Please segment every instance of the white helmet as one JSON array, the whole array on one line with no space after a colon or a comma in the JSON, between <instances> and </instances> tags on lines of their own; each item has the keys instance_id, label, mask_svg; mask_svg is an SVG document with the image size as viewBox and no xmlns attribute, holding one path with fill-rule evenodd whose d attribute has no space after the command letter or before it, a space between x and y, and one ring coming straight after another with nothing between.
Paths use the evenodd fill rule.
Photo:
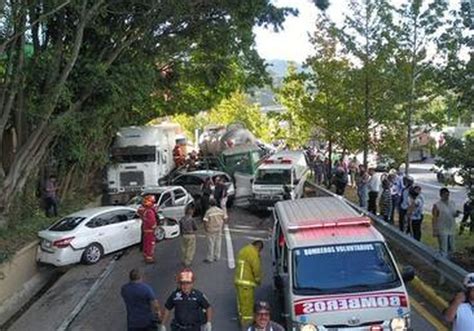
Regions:
<instances>
[{"instance_id":1,"label":"white helmet","mask_svg":"<svg viewBox=\"0 0 474 331\"><path fill-rule=\"evenodd\" d=\"M466 288L474 288L474 273L470 273L466 275L463 283Z\"/></svg>"}]
</instances>

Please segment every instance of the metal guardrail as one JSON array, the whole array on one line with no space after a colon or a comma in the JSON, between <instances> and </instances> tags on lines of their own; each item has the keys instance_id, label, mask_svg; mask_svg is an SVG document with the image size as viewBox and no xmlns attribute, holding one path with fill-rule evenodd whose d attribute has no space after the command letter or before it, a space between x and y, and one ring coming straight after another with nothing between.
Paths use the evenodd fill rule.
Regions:
<instances>
[{"instance_id":1,"label":"metal guardrail","mask_svg":"<svg viewBox=\"0 0 474 331\"><path fill-rule=\"evenodd\" d=\"M377 228L382 234L408 249L420 259L424 261L429 266L436 270L440 274L456 285L462 287L464 278L468 272L464 269L442 256L436 251L406 234L401 232L396 228L382 219L362 208L350 201L314 183L307 181L308 185L315 189L316 193L316 196L332 196L343 200L353 208L359 212L369 217L374 221Z\"/></svg>"}]
</instances>

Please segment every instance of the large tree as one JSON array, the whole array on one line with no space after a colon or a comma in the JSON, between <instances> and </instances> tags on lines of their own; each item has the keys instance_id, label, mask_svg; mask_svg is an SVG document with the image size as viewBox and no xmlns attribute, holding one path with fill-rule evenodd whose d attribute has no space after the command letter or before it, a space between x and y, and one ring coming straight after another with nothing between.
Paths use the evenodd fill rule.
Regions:
<instances>
[{"instance_id":1,"label":"large tree","mask_svg":"<svg viewBox=\"0 0 474 331\"><path fill-rule=\"evenodd\" d=\"M0 199L0 212L2 221L16 194L21 191L31 174L54 146L65 138L73 142L67 128L80 124L86 133L92 126L100 130L83 136L89 140L84 146L84 150L98 141L108 141L100 133L101 128L107 128L102 134L109 134L118 126L130 123L132 116L134 123L145 122L156 115L182 111L200 111L199 107L210 107L237 88L260 82L260 77L265 77L264 64L255 50L252 30L255 25L273 25L277 31L291 9L275 7L267 0L227 1L183 1L165 0L112 2L100 0L30 1L13 0L1 3L3 16L0 28L0 115L0 184L2 192ZM233 78L230 82L225 78L231 74ZM59 149L58 156L68 150Z\"/></svg>"},{"instance_id":2,"label":"large tree","mask_svg":"<svg viewBox=\"0 0 474 331\"><path fill-rule=\"evenodd\" d=\"M423 9L423 0L415 0L402 5L398 11L396 47L394 51L394 57L396 66L393 72L393 81L397 83L394 85L400 105L404 111L404 121L406 125L406 144L404 152L405 156L405 172L409 173L410 156L414 118L423 119L421 112L430 106L431 101L440 94L439 86L434 79L435 70L433 63L436 52L429 52L429 48L433 47L443 25L447 7L446 0L434 0Z\"/></svg>"},{"instance_id":3,"label":"large tree","mask_svg":"<svg viewBox=\"0 0 474 331\"><path fill-rule=\"evenodd\" d=\"M305 84L305 75L298 72L295 63L290 63L285 77L284 77L282 86L276 90L277 94L276 95L278 101L285 109L282 113L276 114L275 117L280 123L284 123L286 126L283 130L283 136L279 137L284 139L289 147L294 148L298 148L307 143L308 139L311 138L311 130L312 124L305 119L303 115L303 111L305 100L307 96Z\"/></svg>"},{"instance_id":4,"label":"large tree","mask_svg":"<svg viewBox=\"0 0 474 331\"><path fill-rule=\"evenodd\" d=\"M353 83L351 77L352 71L350 62L336 51L338 46L335 27L323 14L317 18L315 31L310 40L313 46L314 54L305 61L308 69L306 74L307 96L303 109L303 115L306 121L310 123L314 131L319 132L319 138L328 142L329 159L331 159L333 145L347 152L356 152L363 143L363 134L357 129L362 123L356 124L364 117L351 107L352 102L351 87Z\"/></svg>"},{"instance_id":5,"label":"large tree","mask_svg":"<svg viewBox=\"0 0 474 331\"><path fill-rule=\"evenodd\" d=\"M359 130L364 135L363 144L364 164L367 165L368 154L370 149L376 149L376 141L377 132L382 128L390 128L387 124L392 118L392 113L394 98L392 93L389 70L394 44L393 8L388 0L351 0L349 4L349 12L346 16L344 26L338 30L338 37L341 42L343 49L349 57L354 59L354 63L358 69L353 71L352 77L353 81L352 90L354 97L350 108L362 114L362 122Z\"/></svg>"}]
</instances>

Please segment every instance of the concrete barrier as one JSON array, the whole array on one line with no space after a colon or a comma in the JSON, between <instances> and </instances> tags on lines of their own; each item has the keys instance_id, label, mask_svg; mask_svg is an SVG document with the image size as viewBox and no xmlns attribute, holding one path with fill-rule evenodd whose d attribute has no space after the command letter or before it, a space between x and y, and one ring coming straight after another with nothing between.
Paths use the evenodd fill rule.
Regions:
<instances>
[{"instance_id":1,"label":"concrete barrier","mask_svg":"<svg viewBox=\"0 0 474 331\"><path fill-rule=\"evenodd\" d=\"M50 281L55 274L57 269L52 266L39 266L36 262L36 250L39 242L35 240L21 249L8 261L0 265L0 326L10 319L18 311L36 294ZM100 196L93 201L87 204L84 208L90 208L102 205Z\"/></svg>"},{"instance_id":2,"label":"concrete barrier","mask_svg":"<svg viewBox=\"0 0 474 331\"><path fill-rule=\"evenodd\" d=\"M8 261L0 265L0 325L4 324L8 319L12 316L34 295L48 282L53 272L52 268L40 267L35 263L35 258L38 241L34 241L24 247L19 251Z\"/></svg>"}]
</instances>

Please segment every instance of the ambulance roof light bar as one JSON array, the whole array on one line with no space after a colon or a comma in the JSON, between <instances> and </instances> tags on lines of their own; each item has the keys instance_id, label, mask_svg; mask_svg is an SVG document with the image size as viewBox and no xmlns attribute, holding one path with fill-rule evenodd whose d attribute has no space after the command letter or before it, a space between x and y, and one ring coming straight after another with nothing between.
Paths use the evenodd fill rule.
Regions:
<instances>
[{"instance_id":1,"label":"ambulance roof light bar","mask_svg":"<svg viewBox=\"0 0 474 331\"><path fill-rule=\"evenodd\" d=\"M371 225L371 220L366 217L351 217L349 218L344 218L328 220L313 220L315 221L307 220L302 223L304 224L290 224L287 228L291 231L295 231L311 229L334 228L344 227L349 226L365 226L367 227Z\"/></svg>"},{"instance_id":2,"label":"ambulance roof light bar","mask_svg":"<svg viewBox=\"0 0 474 331\"><path fill-rule=\"evenodd\" d=\"M281 158L275 159L268 159L264 161L264 164L292 164L292 160L290 159L279 157Z\"/></svg>"}]
</instances>

